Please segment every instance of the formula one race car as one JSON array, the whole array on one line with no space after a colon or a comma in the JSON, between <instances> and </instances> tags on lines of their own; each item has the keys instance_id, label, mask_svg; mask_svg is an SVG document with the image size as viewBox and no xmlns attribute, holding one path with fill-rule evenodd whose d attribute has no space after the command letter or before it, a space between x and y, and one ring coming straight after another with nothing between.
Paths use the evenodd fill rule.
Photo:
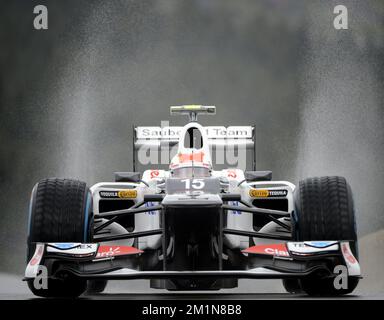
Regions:
<instances>
[{"instance_id":1,"label":"formula one race car","mask_svg":"<svg viewBox=\"0 0 384 320\"><path fill-rule=\"evenodd\" d=\"M33 189L29 209L28 260L25 277L31 291L37 296L78 296L85 292L103 292L108 280L125 279L149 279L151 288L174 290L213 290L236 287L240 278L266 279L281 278L286 291L294 293L303 292L312 295L337 295L350 293L355 289L361 276L357 255L357 241L352 193L345 179L337 176L304 179L298 187L287 181L272 181L272 171L255 171L255 151L253 155L253 172L236 168L213 170L212 147L255 149L255 127L203 127L197 121L197 114L215 114L215 106L171 106L171 114L188 114L190 121L183 127L134 127L133 172L115 172L115 182L99 182L89 189L84 182L68 179L51 178L40 181ZM137 154L155 149L170 151L174 147L175 152L167 170L152 168L141 173L136 171ZM42 285L42 274L46 280L46 286Z\"/></svg>"}]
</instances>

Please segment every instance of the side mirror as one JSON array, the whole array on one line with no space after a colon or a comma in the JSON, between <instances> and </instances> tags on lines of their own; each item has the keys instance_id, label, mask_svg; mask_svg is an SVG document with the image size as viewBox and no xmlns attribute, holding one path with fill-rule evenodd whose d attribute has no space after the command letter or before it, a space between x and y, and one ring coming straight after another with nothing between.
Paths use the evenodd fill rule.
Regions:
<instances>
[{"instance_id":1,"label":"side mirror","mask_svg":"<svg viewBox=\"0 0 384 320\"><path fill-rule=\"evenodd\" d=\"M115 177L115 182L140 182L141 180L141 172L116 172L114 173Z\"/></svg>"},{"instance_id":2,"label":"side mirror","mask_svg":"<svg viewBox=\"0 0 384 320\"><path fill-rule=\"evenodd\" d=\"M245 171L245 177L246 181L252 182L263 181L271 181L272 179L272 171Z\"/></svg>"}]
</instances>

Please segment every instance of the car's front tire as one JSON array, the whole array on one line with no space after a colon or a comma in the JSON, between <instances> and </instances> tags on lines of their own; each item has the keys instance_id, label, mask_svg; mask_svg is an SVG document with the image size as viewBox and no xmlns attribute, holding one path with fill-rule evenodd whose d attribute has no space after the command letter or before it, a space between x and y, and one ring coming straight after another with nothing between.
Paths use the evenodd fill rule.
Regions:
<instances>
[{"instance_id":1,"label":"car's front tire","mask_svg":"<svg viewBox=\"0 0 384 320\"><path fill-rule=\"evenodd\" d=\"M108 281L106 280L88 280L86 294L90 294L89 295L102 293L105 289L107 285Z\"/></svg>"},{"instance_id":2,"label":"car's front tire","mask_svg":"<svg viewBox=\"0 0 384 320\"><path fill-rule=\"evenodd\" d=\"M88 188L84 182L68 179L49 178L41 181L34 186L32 193L29 214L29 231L27 243L27 263L32 257L35 250L35 243L40 242L78 242L83 243L92 241L92 226L93 222L92 215L92 196ZM82 294L86 289L87 281L67 274L61 279L54 279L48 278L47 289L37 289L34 283L34 279L28 279L28 285L33 294L44 297L76 297Z\"/></svg>"},{"instance_id":3,"label":"car's front tire","mask_svg":"<svg viewBox=\"0 0 384 320\"><path fill-rule=\"evenodd\" d=\"M352 252L357 259L357 239L353 198L351 190L345 178L336 176L331 177L309 178L299 182L299 186L295 192L295 211L294 238L298 241L333 240L349 240ZM300 279L300 286L307 294L314 295L339 295L351 293L357 286L359 279L355 277L348 277L348 287L345 289L336 289L333 282L333 278L321 278L316 276Z\"/></svg>"},{"instance_id":4,"label":"car's front tire","mask_svg":"<svg viewBox=\"0 0 384 320\"><path fill-rule=\"evenodd\" d=\"M302 288L301 287L300 280L298 279L283 279L282 281L284 289L289 293L294 294L298 294L303 292Z\"/></svg>"}]
</instances>

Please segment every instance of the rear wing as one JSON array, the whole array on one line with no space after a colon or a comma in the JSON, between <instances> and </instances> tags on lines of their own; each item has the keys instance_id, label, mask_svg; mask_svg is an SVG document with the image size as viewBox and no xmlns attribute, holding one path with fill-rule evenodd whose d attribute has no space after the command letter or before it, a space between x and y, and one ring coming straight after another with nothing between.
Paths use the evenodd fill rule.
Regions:
<instances>
[{"instance_id":1,"label":"rear wing","mask_svg":"<svg viewBox=\"0 0 384 320\"><path fill-rule=\"evenodd\" d=\"M184 105L182 106L171 106L170 109L170 113L171 115L184 114L188 115L190 121L197 121L197 118L198 114L216 114L216 107L214 106L193 105Z\"/></svg>"},{"instance_id":2,"label":"rear wing","mask_svg":"<svg viewBox=\"0 0 384 320\"><path fill-rule=\"evenodd\" d=\"M206 131L210 148L220 148L225 150L229 147L237 147L246 149L251 151L251 164L252 170L256 171L256 133L255 126L208 126L204 127ZM160 152L171 152L171 149L178 144L182 126L167 126L163 127L149 126L139 126L137 127L133 126L133 171L136 171L137 163L137 153L141 148L145 148L147 150L156 150Z\"/></svg>"}]
</instances>

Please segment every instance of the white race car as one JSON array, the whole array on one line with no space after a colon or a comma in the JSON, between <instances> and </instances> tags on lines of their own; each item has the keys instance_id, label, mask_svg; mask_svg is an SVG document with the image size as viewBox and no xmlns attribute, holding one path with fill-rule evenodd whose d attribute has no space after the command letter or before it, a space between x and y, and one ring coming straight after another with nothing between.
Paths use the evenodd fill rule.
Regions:
<instances>
[{"instance_id":1,"label":"white race car","mask_svg":"<svg viewBox=\"0 0 384 320\"><path fill-rule=\"evenodd\" d=\"M240 278L281 278L288 292L296 293L303 291L311 295L337 295L353 292L362 274L357 259L357 241L352 193L345 179L337 176L304 179L298 187L287 181L272 181L272 171L244 171L238 168L214 170L211 155L212 146L254 148L254 127L204 127L197 122L197 114L215 114L215 106L171 106L171 114L188 114L190 121L183 127L135 127L134 149L139 151L154 147L164 151L173 146L177 151L169 164L169 170L154 168L140 172L115 172L115 182L100 182L88 188L84 182L68 179L51 178L40 181L33 187L29 210L28 261L24 277L34 295L41 296L78 296L87 291L93 293L103 291L109 279L149 279L151 287L172 290L211 290L236 287ZM135 150L133 162L134 171L137 160Z\"/></svg>"}]
</instances>

